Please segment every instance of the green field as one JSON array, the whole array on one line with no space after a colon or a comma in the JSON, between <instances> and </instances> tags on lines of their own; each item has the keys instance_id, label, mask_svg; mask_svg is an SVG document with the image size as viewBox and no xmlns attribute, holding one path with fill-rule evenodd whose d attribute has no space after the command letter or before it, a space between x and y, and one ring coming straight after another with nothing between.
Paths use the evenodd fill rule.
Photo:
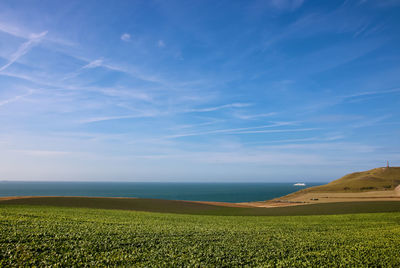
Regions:
<instances>
[{"instance_id":1,"label":"green field","mask_svg":"<svg viewBox=\"0 0 400 268\"><path fill-rule=\"evenodd\" d=\"M313 216L281 216L269 217L189 215L81 208L16 205L0 204L0 266L44 266L48 265L65 266L209 266L227 267L248 265L253 266L290 267L331 266L354 267L358 266L400 267L400 213L380 213Z\"/></svg>"},{"instance_id":2,"label":"green field","mask_svg":"<svg viewBox=\"0 0 400 268\"><path fill-rule=\"evenodd\" d=\"M124 199L116 198L67 197L41 197L39 198L26 198L10 200L1 200L0 204L19 205L52 206L66 207L89 208L129 210L152 212L204 215L235 216L284 216L317 215L349 214L364 213L395 212L400 212L400 201L374 201L354 202L332 203L326 203L286 207L268 208L252 208L230 207L219 206L190 202L171 200L149 199L140 199L128 198Z\"/></svg>"}]
</instances>

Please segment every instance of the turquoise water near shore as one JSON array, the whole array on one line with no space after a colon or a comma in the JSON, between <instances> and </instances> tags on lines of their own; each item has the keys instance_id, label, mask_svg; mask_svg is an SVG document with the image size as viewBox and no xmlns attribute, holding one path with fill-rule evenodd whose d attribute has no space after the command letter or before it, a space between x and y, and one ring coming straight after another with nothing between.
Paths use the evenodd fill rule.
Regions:
<instances>
[{"instance_id":1,"label":"turquoise water near shore","mask_svg":"<svg viewBox=\"0 0 400 268\"><path fill-rule=\"evenodd\" d=\"M320 185L316 183L309 184L305 187L294 186L293 183L155 183L133 182L18 182L2 181L0 184L0 197L11 196L80 196L103 197L126 197L149 198L176 200L201 201L236 202L243 202L267 200L288 194L311 186Z\"/></svg>"}]
</instances>

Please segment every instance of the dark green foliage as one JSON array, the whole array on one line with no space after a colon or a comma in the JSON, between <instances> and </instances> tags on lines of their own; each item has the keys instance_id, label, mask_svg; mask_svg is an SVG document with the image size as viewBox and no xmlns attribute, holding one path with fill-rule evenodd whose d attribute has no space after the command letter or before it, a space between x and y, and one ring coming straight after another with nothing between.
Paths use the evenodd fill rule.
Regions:
<instances>
[{"instance_id":1,"label":"dark green foliage","mask_svg":"<svg viewBox=\"0 0 400 268\"><path fill-rule=\"evenodd\" d=\"M98 266L166 266L170 267L195 266L219 267L246 266L287 267L330 267L334 266L351 267L400 267L400 213L317 216L261 217L207 216L151 213L115 210L21 206L0 205L0 266Z\"/></svg>"}]
</instances>

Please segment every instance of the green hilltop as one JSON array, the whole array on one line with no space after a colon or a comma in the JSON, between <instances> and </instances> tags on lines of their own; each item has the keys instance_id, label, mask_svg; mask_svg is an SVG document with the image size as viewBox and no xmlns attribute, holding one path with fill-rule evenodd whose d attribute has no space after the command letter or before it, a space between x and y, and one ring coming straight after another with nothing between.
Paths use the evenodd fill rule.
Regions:
<instances>
[{"instance_id":1,"label":"green hilltop","mask_svg":"<svg viewBox=\"0 0 400 268\"><path fill-rule=\"evenodd\" d=\"M383 167L361 172L356 172L346 175L339 179L333 181L325 185L313 187L299 191L303 193L310 192L352 192L373 191L388 190L392 190L400 184L400 167Z\"/></svg>"}]
</instances>

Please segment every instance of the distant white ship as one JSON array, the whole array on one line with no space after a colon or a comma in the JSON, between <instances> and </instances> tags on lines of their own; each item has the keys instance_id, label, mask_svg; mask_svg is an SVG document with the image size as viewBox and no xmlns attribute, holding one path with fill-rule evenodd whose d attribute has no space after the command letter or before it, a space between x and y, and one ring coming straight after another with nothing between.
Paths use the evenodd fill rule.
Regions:
<instances>
[{"instance_id":1,"label":"distant white ship","mask_svg":"<svg viewBox=\"0 0 400 268\"><path fill-rule=\"evenodd\" d=\"M306 186L306 184L304 183L295 183L294 186Z\"/></svg>"}]
</instances>

